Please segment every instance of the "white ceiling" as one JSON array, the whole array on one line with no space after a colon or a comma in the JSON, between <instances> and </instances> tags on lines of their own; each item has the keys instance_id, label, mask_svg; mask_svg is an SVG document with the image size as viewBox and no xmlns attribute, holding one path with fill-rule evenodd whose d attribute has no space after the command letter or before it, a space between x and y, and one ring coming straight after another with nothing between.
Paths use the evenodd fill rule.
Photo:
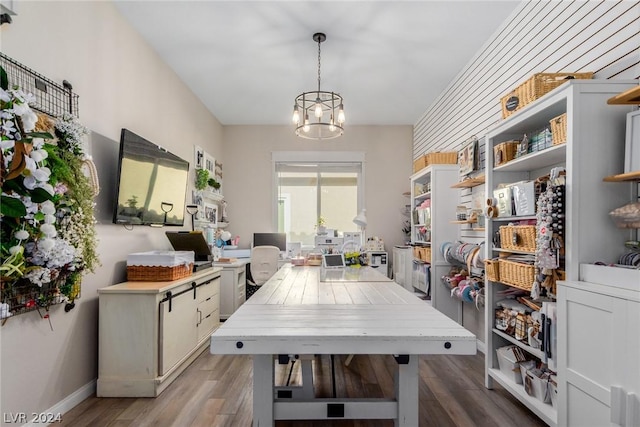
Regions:
<instances>
[{"instance_id":1,"label":"white ceiling","mask_svg":"<svg viewBox=\"0 0 640 427\"><path fill-rule=\"evenodd\" d=\"M166 1L117 1L117 8L224 125L266 124L271 125L289 124L295 97L302 92L317 89L317 45L311 38L315 32L325 32L328 38L321 46L321 89L340 93L344 98L347 124L374 125L413 125L518 5L518 1Z\"/></svg>"}]
</instances>

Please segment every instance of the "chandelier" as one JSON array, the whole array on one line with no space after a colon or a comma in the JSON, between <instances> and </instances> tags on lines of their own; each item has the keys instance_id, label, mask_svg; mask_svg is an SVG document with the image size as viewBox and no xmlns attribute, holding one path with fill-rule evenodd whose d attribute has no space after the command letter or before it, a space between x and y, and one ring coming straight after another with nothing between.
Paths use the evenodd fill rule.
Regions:
<instances>
[{"instance_id":1,"label":"chandelier","mask_svg":"<svg viewBox=\"0 0 640 427\"><path fill-rule=\"evenodd\" d=\"M318 87L316 91L302 93L296 97L293 112L293 122L296 127L295 131L296 135L304 138L321 140L328 139L332 139L341 136L344 131L343 127L345 120L343 104L343 98L338 93L325 91L321 91L321 43L327 39L325 33L314 33L313 40L318 43Z\"/></svg>"}]
</instances>

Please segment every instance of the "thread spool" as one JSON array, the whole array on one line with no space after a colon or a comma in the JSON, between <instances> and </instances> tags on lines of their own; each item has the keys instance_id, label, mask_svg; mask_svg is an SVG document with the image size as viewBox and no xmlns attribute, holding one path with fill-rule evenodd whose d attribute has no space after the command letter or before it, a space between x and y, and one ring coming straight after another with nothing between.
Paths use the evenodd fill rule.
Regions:
<instances>
[{"instance_id":1,"label":"thread spool","mask_svg":"<svg viewBox=\"0 0 640 427\"><path fill-rule=\"evenodd\" d=\"M498 204L498 202L496 198L488 198L486 202L487 206L497 206Z\"/></svg>"}]
</instances>

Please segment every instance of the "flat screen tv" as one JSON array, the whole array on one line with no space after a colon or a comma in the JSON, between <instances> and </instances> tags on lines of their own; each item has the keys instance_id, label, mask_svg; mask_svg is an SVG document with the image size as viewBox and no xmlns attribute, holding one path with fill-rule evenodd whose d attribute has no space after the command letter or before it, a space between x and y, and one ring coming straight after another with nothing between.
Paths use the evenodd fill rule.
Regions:
<instances>
[{"instance_id":1,"label":"flat screen tv","mask_svg":"<svg viewBox=\"0 0 640 427\"><path fill-rule=\"evenodd\" d=\"M120 141L116 195L116 204L113 216L113 222L117 224L182 226L184 222L184 217L189 166L188 162L126 129L122 129Z\"/></svg>"}]
</instances>

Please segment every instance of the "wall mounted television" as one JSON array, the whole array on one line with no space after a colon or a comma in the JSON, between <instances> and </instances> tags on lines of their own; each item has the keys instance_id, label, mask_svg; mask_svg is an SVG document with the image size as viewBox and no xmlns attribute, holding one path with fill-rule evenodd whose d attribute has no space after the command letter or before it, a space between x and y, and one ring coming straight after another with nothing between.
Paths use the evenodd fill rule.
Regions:
<instances>
[{"instance_id":1,"label":"wall mounted television","mask_svg":"<svg viewBox=\"0 0 640 427\"><path fill-rule=\"evenodd\" d=\"M123 128L121 132L115 204L113 216L113 222L117 224L183 226L187 189L189 163L159 146Z\"/></svg>"}]
</instances>

